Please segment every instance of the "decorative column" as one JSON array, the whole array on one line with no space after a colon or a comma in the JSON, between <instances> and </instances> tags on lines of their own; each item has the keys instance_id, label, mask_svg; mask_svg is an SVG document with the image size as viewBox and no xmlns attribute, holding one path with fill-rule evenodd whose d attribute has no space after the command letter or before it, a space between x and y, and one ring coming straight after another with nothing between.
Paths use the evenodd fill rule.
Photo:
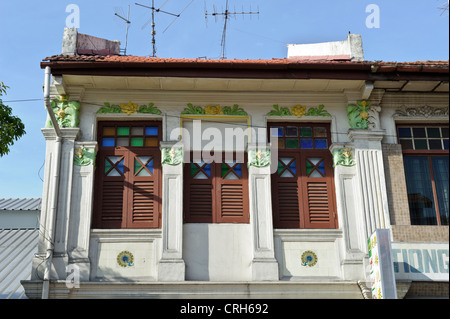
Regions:
<instances>
[{"instance_id":1,"label":"decorative column","mask_svg":"<svg viewBox=\"0 0 450 319\"><path fill-rule=\"evenodd\" d=\"M343 229L341 263L342 277L348 280L359 280L364 277L364 259L366 252L367 240L364 236L365 232L360 231L364 228L364 221L360 213L359 204L359 199L357 169L356 162L354 158L354 146L350 143L345 144L335 143L329 148L333 155L333 163L335 178L336 202L340 228Z\"/></svg>"},{"instance_id":2,"label":"decorative column","mask_svg":"<svg viewBox=\"0 0 450 319\"><path fill-rule=\"evenodd\" d=\"M364 222L364 238L369 238L376 229L386 229L390 228L389 211L383 160L382 157L382 149L381 142L385 134L385 130L373 129L364 130L356 129L351 129L348 133L349 139L354 143L356 164L358 180L358 188L360 192L360 201Z\"/></svg>"},{"instance_id":3,"label":"decorative column","mask_svg":"<svg viewBox=\"0 0 450 319\"><path fill-rule=\"evenodd\" d=\"M252 227L253 248L252 277L252 281L279 281L279 270L274 251L273 224L271 194L271 175L270 168L271 158L270 145L261 145L248 145L248 151L250 216Z\"/></svg>"},{"instance_id":4,"label":"decorative column","mask_svg":"<svg viewBox=\"0 0 450 319\"><path fill-rule=\"evenodd\" d=\"M92 214L94 186L95 162L97 147L97 142L75 142L75 151L73 157L73 167L72 188L70 206L70 210L68 236L68 250L69 264L77 266L80 276L80 281L89 281L90 273L89 245Z\"/></svg>"},{"instance_id":5,"label":"decorative column","mask_svg":"<svg viewBox=\"0 0 450 319\"><path fill-rule=\"evenodd\" d=\"M185 281L185 264L182 255L183 221L183 148L181 143L173 142L161 142L162 160L162 255L158 267L158 281L164 282L173 281Z\"/></svg>"}]
</instances>

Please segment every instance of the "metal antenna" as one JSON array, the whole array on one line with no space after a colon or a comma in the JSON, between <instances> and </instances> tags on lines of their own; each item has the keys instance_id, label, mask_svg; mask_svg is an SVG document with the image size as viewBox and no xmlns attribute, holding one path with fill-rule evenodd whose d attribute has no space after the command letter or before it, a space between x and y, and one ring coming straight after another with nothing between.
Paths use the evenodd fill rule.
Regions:
<instances>
[{"instance_id":1,"label":"metal antenna","mask_svg":"<svg viewBox=\"0 0 450 319\"><path fill-rule=\"evenodd\" d=\"M169 1L167 0L163 4L158 10L155 6L155 0L152 0L152 5L151 7L137 3L135 3L136 5L152 10L152 14L150 19L146 22L142 28L143 29L147 26L150 21L152 22L152 37L153 53L152 57L156 57L156 33L155 29L156 25L155 20L155 13L163 13L169 15L176 17L175 18L166 28L163 32L164 34L169 28L181 15L194 1L195 0L193 0L178 14L173 13L161 10L164 5Z\"/></svg>"},{"instance_id":2,"label":"metal antenna","mask_svg":"<svg viewBox=\"0 0 450 319\"><path fill-rule=\"evenodd\" d=\"M126 22L126 30L125 45L124 49L121 49L122 52L120 52L124 54L122 55L126 55L127 51L128 35L129 29L130 23L131 25L130 16L130 6L128 6L128 13L127 18L124 18L124 17L120 15L116 12L115 15Z\"/></svg>"},{"instance_id":3,"label":"metal antenna","mask_svg":"<svg viewBox=\"0 0 450 319\"><path fill-rule=\"evenodd\" d=\"M213 13L209 13L205 9L205 19L207 20L208 16L214 16L214 17L217 23L217 17L219 16L223 16L224 18L224 26L223 30L221 43L222 51L222 59L226 59L225 55L226 49L226 41L227 33L228 21L233 15L236 19L237 14L242 16L245 17L245 15L250 15L250 17L255 14L260 15L259 8L257 12L253 12L250 8L250 11L246 12L245 12L243 8L242 12L236 12L236 10L233 12L229 11L229 0L226 0L226 6L225 11L221 12L217 12L215 6L212 8L214 8L214 12Z\"/></svg>"}]
</instances>

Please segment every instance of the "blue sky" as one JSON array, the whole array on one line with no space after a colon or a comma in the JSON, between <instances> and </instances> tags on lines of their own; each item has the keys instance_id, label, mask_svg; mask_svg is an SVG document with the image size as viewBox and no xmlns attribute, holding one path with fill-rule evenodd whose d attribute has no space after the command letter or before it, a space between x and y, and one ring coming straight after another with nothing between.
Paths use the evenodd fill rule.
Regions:
<instances>
[{"instance_id":1,"label":"blue sky","mask_svg":"<svg viewBox=\"0 0 450 319\"><path fill-rule=\"evenodd\" d=\"M230 21L227 39L227 58L259 59L284 58L287 53L287 44L310 43L345 40L349 31L362 36L366 60L400 61L435 60L449 60L449 17L438 10L445 0L332 0L312 1L290 0L230 0L230 10L260 9L259 18L239 17ZM0 159L0 197L40 197L42 193L42 180L44 175L45 141L41 133L46 117L43 101L13 102L18 100L41 99L44 73L40 68L40 62L44 58L61 52L62 38L67 16L66 7L70 4L76 4L80 9L80 25L79 32L109 39L125 41L125 24L114 16L115 12L126 12L131 5L131 24L128 42L128 55L148 56L152 54L150 27L141 29L150 17L150 10L136 6L135 1L150 6L151 0L88 0L46 0L42 1L0 0L0 80L10 87L3 101L13 109L13 113L21 118L26 126L27 134L16 143L8 155ZM166 32L162 32L174 19L170 16L159 12L156 17L158 57L189 58L205 57L216 58L221 56L220 44L224 20L209 17L207 25L205 19L205 7L210 13L215 5L218 11L224 9L226 0L195 0L192 4ZM370 28L366 27L366 6L376 4L380 9L380 28ZM192 0L169 0L162 9L177 14ZM155 0L158 8L167 0Z\"/></svg>"}]
</instances>

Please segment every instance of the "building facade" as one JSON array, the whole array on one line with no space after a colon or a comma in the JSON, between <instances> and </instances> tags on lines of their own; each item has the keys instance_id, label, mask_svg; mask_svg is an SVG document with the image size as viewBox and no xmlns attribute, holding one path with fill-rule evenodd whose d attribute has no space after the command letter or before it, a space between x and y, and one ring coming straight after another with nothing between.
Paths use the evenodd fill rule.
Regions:
<instances>
[{"instance_id":1,"label":"building facade","mask_svg":"<svg viewBox=\"0 0 450 319\"><path fill-rule=\"evenodd\" d=\"M363 61L361 41L357 41L352 50L319 57L299 53L286 59L248 60L165 59L128 56L79 49L66 30L64 55L50 56L40 64L46 70L48 119L43 131L47 145L39 250L34 260L31 280L22 282L30 298L162 298L371 298L370 265L368 239L376 229L389 229L398 297L448 297L448 62L389 63ZM360 38L351 34L346 41L353 43ZM72 39L73 51L67 50L67 38Z\"/></svg>"}]
</instances>

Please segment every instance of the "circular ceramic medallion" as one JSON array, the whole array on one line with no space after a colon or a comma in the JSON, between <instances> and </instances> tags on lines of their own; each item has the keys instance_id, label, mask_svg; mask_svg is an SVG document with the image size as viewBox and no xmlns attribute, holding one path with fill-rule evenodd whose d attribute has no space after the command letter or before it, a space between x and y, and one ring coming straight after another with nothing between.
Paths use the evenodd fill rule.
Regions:
<instances>
[{"instance_id":1,"label":"circular ceramic medallion","mask_svg":"<svg viewBox=\"0 0 450 319\"><path fill-rule=\"evenodd\" d=\"M301 258L302 266L306 266L311 267L315 266L318 260L317 256L314 252L310 251L306 251L302 254Z\"/></svg>"},{"instance_id":2,"label":"circular ceramic medallion","mask_svg":"<svg viewBox=\"0 0 450 319\"><path fill-rule=\"evenodd\" d=\"M133 266L133 255L131 252L127 251L123 251L117 255L117 263L122 267L129 267Z\"/></svg>"}]
</instances>

